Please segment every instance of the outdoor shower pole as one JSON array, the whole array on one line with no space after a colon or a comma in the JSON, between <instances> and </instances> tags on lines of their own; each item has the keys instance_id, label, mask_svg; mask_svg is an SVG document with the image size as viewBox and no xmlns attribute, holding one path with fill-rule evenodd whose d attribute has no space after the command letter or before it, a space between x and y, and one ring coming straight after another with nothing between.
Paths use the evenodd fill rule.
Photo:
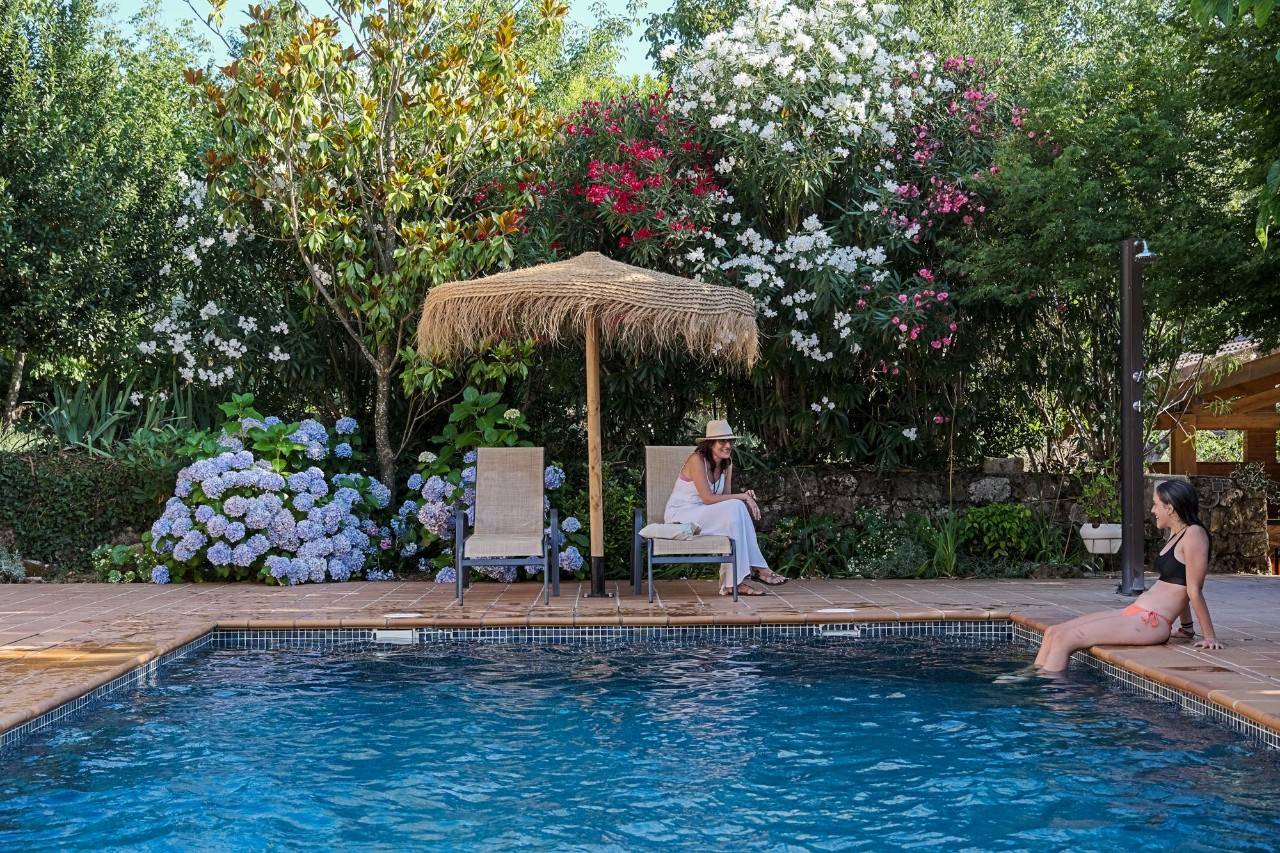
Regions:
<instances>
[{"instance_id":1,"label":"outdoor shower pole","mask_svg":"<svg viewBox=\"0 0 1280 853\"><path fill-rule=\"evenodd\" d=\"M1117 591L1124 595L1136 595L1144 591L1144 459L1142 437L1142 412L1145 369L1143 354L1143 289L1142 264L1154 257L1147 249L1145 240L1128 239L1121 242L1121 290L1120 297L1121 331L1121 420L1120 474L1122 519L1121 583Z\"/></svg>"}]
</instances>

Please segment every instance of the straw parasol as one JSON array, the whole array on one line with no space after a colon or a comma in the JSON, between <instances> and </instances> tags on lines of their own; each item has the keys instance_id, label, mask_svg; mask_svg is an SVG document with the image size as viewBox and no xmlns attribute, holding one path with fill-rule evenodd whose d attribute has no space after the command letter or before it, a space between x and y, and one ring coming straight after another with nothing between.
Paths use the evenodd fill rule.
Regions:
<instances>
[{"instance_id":1,"label":"straw parasol","mask_svg":"<svg viewBox=\"0 0 1280 853\"><path fill-rule=\"evenodd\" d=\"M615 262L593 251L572 259L498 274L472 281L443 284L432 289L425 301L418 329L418 351L435 358L460 357L494 339L534 337L550 343L585 338L586 359L592 595L603 595L603 506L599 388L599 363L601 346L643 353L679 348L702 360L748 369L758 357L758 342L754 302L746 292Z\"/></svg>"}]
</instances>

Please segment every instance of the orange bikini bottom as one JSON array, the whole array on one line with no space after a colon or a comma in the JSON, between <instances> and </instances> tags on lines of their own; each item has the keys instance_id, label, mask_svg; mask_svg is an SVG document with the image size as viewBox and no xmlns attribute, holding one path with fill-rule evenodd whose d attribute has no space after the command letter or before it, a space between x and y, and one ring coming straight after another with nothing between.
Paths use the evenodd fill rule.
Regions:
<instances>
[{"instance_id":1,"label":"orange bikini bottom","mask_svg":"<svg viewBox=\"0 0 1280 853\"><path fill-rule=\"evenodd\" d=\"M1156 628L1162 620L1167 623L1172 631L1173 626L1172 621L1155 611L1146 609L1134 604L1127 607L1123 612L1126 615L1138 615L1142 621L1151 626Z\"/></svg>"}]
</instances>

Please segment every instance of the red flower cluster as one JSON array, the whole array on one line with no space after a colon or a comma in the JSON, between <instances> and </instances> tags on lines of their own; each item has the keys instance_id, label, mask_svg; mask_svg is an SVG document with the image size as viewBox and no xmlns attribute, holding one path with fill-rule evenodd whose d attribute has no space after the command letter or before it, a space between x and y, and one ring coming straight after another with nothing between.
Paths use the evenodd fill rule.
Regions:
<instances>
[{"instance_id":1,"label":"red flower cluster","mask_svg":"<svg viewBox=\"0 0 1280 853\"><path fill-rule=\"evenodd\" d=\"M587 101L565 123L560 172L562 191L552 193L554 202L569 208L561 218L566 229L582 228L581 240L571 239L566 242L588 248L606 241L623 249L635 249L639 244L668 246L705 229L709 217L698 215L722 189L717 183L708 152L693 138L691 126L668 113L669 92L641 98L624 97L607 102ZM670 217L669 210L692 210L693 216ZM645 250L648 261L660 256L659 250Z\"/></svg>"}]
</instances>

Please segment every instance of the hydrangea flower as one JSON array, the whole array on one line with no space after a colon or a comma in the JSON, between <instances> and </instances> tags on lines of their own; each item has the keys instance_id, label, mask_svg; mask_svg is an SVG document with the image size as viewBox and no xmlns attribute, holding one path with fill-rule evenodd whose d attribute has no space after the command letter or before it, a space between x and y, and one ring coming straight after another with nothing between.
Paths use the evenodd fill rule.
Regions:
<instances>
[{"instance_id":1,"label":"hydrangea flower","mask_svg":"<svg viewBox=\"0 0 1280 853\"><path fill-rule=\"evenodd\" d=\"M561 523L561 530L568 534L573 534L580 530L582 526L579 520L573 516L567 516Z\"/></svg>"},{"instance_id":2,"label":"hydrangea flower","mask_svg":"<svg viewBox=\"0 0 1280 853\"><path fill-rule=\"evenodd\" d=\"M390 502L391 496L391 492L389 488L379 480L373 479L370 483L370 493L376 506L381 509L386 507Z\"/></svg>"},{"instance_id":3,"label":"hydrangea flower","mask_svg":"<svg viewBox=\"0 0 1280 853\"><path fill-rule=\"evenodd\" d=\"M228 543L218 540L207 549L206 558L213 566L223 566L229 564L232 558L232 551L231 547Z\"/></svg>"},{"instance_id":4,"label":"hydrangea flower","mask_svg":"<svg viewBox=\"0 0 1280 853\"><path fill-rule=\"evenodd\" d=\"M560 553L559 559L559 563L561 570L571 573L575 573L581 569L583 565L583 557L576 546L569 546Z\"/></svg>"},{"instance_id":5,"label":"hydrangea flower","mask_svg":"<svg viewBox=\"0 0 1280 853\"><path fill-rule=\"evenodd\" d=\"M151 577L152 583L161 585L170 583L170 574L167 567L158 565L152 568Z\"/></svg>"},{"instance_id":6,"label":"hydrangea flower","mask_svg":"<svg viewBox=\"0 0 1280 853\"><path fill-rule=\"evenodd\" d=\"M354 418L348 417L341 417L335 424L334 431L340 435L351 435L357 430L358 426L357 422Z\"/></svg>"},{"instance_id":7,"label":"hydrangea flower","mask_svg":"<svg viewBox=\"0 0 1280 853\"><path fill-rule=\"evenodd\" d=\"M418 519L425 529L439 537L445 537L449 535L452 524L452 514L449 507L445 504L437 502L427 502L422 505L417 514Z\"/></svg>"},{"instance_id":8,"label":"hydrangea flower","mask_svg":"<svg viewBox=\"0 0 1280 853\"><path fill-rule=\"evenodd\" d=\"M432 502L438 502L442 501L449 490L449 484L444 479L437 475L433 475L425 483L422 487L421 492L422 497L427 501Z\"/></svg>"},{"instance_id":9,"label":"hydrangea flower","mask_svg":"<svg viewBox=\"0 0 1280 853\"><path fill-rule=\"evenodd\" d=\"M564 484L566 477L565 472L559 466L551 465L546 467L544 474L544 484L547 490L555 490L559 488Z\"/></svg>"},{"instance_id":10,"label":"hydrangea flower","mask_svg":"<svg viewBox=\"0 0 1280 853\"><path fill-rule=\"evenodd\" d=\"M409 477L407 484L408 489L415 491L419 490L423 484L423 479L420 473L415 473Z\"/></svg>"},{"instance_id":11,"label":"hydrangea flower","mask_svg":"<svg viewBox=\"0 0 1280 853\"><path fill-rule=\"evenodd\" d=\"M463 462L468 465L473 464L477 461L478 455L477 450L469 450L463 454Z\"/></svg>"},{"instance_id":12,"label":"hydrangea flower","mask_svg":"<svg viewBox=\"0 0 1280 853\"><path fill-rule=\"evenodd\" d=\"M347 459L351 458L353 450L350 444L346 442L342 442L335 446L334 453L338 458Z\"/></svg>"}]
</instances>

